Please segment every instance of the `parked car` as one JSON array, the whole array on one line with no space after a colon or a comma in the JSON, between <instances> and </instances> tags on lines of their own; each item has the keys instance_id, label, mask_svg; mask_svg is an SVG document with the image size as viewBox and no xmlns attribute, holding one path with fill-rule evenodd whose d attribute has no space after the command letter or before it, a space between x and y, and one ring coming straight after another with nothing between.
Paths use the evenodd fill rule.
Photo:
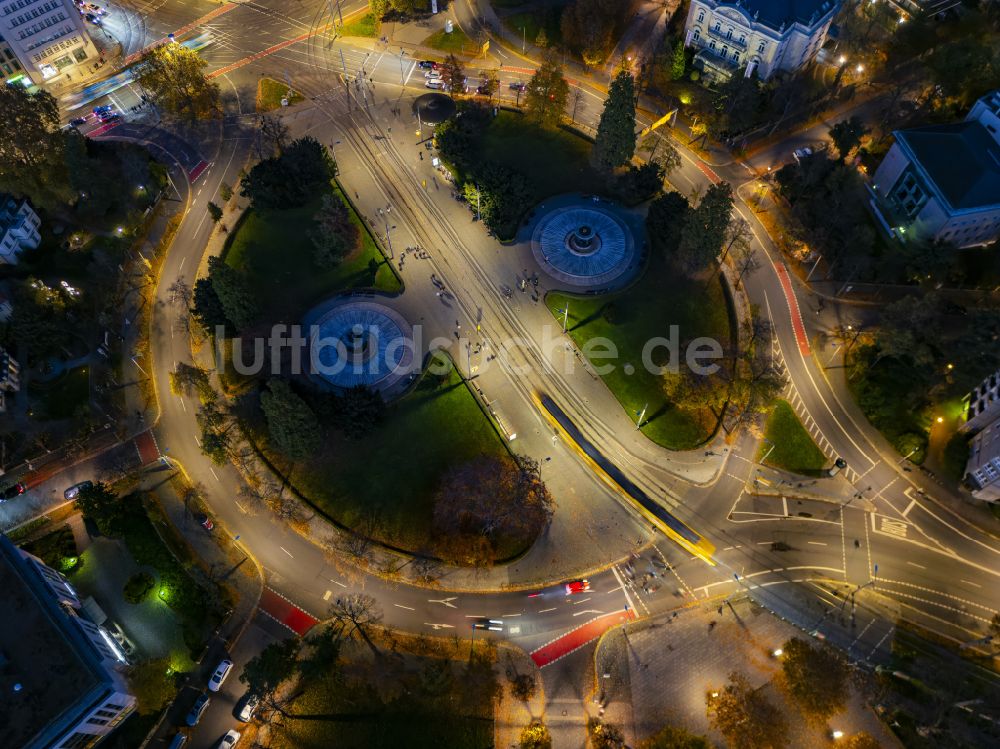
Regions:
<instances>
[{"instance_id":1,"label":"parked car","mask_svg":"<svg viewBox=\"0 0 1000 749\"><path fill-rule=\"evenodd\" d=\"M425 81L425 87L428 88L438 90L444 89L445 85L444 81L438 77L433 79L429 79Z\"/></svg>"},{"instance_id":2,"label":"parked car","mask_svg":"<svg viewBox=\"0 0 1000 749\"><path fill-rule=\"evenodd\" d=\"M70 125L75 126L82 125L86 123L86 118L82 117L78 117L71 120Z\"/></svg>"},{"instance_id":3,"label":"parked car","mask_svg":"<svg viewBox=\"0 0 1000 749\"><path fill-rule=\"evenodd\" d=\"M230 729L217 745L217 749L230 749L236 745L241 737L240 733L233 729Z\"/></svg>"},{"instance_id":4,"label":"parked car","mask_svg":"<svg viewBox=\"0 0 1000 749\"><path fill-rule=\"evenodd\" d=\"M168 749L182 749L186 744L189 738L184 734L179 732L175 734L168 747Z\"/></svg>"},{"instance_id":5,"label":"parked car","mask_svg":"<svg viewBox=\"0 0 1000 749\"><path fill-rule=\"evenodd\" d=\"M438 65L436 62L428 60L419 61L418 65L421 69L430 70L436 69Z\"/></svg>"},{"instance_id":6,"label":"parked car","mask_svg":"<svg viewBox=\"0 0 1000 749\"><path fill-rule=\"evenodd\" d=\"M202 717L210 702L210 696L206 693L201 693L195 701L191 709L186 717L186 724L189 726L196 726Z\"/></svg>"},{"instance_id":7,"label":"parked car","mask_svg":"<svg viewBox=\"0 0 1000 749\"><path fill-rule=\"evenodd\" d=\"M210 531L214 529L214 522L205 512L199 512L195 514L195 518L201 526Z\"/></svg>"},{"instance_id":8,"label":"parked car","mask_svg":"<svg viewBox=\"0 0 1000 749\"><path fill-rule=\"evenodd\" d=\"M74 485L65 490L64 494L64 498L68 500L73 500L77 498L81 491L92 488L93 486L93 482L89 480L85 480Z\"/></svg>"},{"instance_id":9,"label":"parked car","mask_svg":"<svg viewBox=\"0 0 1000 749\"><path fill-rule=\"evenodd\" d=\"M572 595L591 591L589 580L584 579L570 582L565 585L566 593L568 595Z\"/></svg>"},{"instance_id":10,"label":"parked car","mask_svg":"<svg viewBox=\"0 0 1000 749\"><path fill-rule=\"evenodd\" d=\"M509 88L512 90L523 92L526 90L526 84L520 81L514 81L509 84Z\"/></svg>"},{"instance_id":11,"label":"parked car","mask_svg":"<svg viewBox=\"0 0 1000 749\"><path fill-rule=\"evenodd\" d=\"M245 723L250 722L259 703L259 698L254 694L248 692L238 705L236 716L240 721Z\"/></svg>"},{"instance_id":12,"label":"parked car","mask_svg":"<svg viewBox=\"0 0 1000 749\"><path fill-rule=\"evenodd\" d=\"M208 683L208 689L214 692L218 692L233 667L233 662L228 659L224 659L218 666L210 679Z\"/></svg>"},{"instance_id":13,"label":"parked car","mask_svg":"<svg viewBox=\"0 0 1000 749\"><path fill-rule=\"evenodd\" d=\"M90 23L94 25L101 25L101 20L99 16L92 13L88 13L83 17Z\"/></svg>"},{"instance_id":14,"label":"parked car","mask_svg":"<svg viewBox=\"0 0 1000 749\"><path fill-rule=\"evenodd\" d=\"M426 79L439 78L441 77L441 73L439 71L431 69L424 73L424 76Z\"/></svg>"},{"instance_id":15,"label":"parked car","mask_svg":"<svg viewBox=\"0 0 1000 749\"><path fill-rule=\"evenodd\" d=\"M18 482L6 488L0 492L0 502L11 500L25 493L26 489L26 485L22 482Z\"/></svg>"},{"instance_id":16,"label":"parked car","mask_svg":"<svg viewBox=\"0 0 1000 749\"><path fill-rule=\"evenodd\" d=\"M99 114L103 112L109 112L113 110L114 106L110 104L105 105L95 106L92 110L94 114Z\"/></svg>"}]
</instances>

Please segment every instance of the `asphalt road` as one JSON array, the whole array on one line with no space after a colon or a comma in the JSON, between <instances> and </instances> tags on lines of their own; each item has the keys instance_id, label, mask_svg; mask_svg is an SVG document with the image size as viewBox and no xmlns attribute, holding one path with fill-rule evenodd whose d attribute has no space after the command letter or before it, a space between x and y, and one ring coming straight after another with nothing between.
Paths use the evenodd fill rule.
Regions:
<instances>
[{"instance_id":1,"label":"asphalt road","mask_svg":"<svg viewBox=\"0 0 1000 749\"><path fill-rule=\"evenodd\" d=\"M328 21L325 3L304 3L279 11L257 3L242 3L205 24L217 41L203 52L227 96L228 115L206 148L176 143L159 129L134 132L125 124L107 134L147 139L176 160L188 211L161 272L152 341L161 414L156 429L161 448L207 489L211 510L265 567L268 586L320 619L337 592L362 588L380 600L386 623L416 631L468 631L470 619L484 615L504 619L507 636L531 651L586 619L628 606L639 615L745 589L806 624L825 597L815 583L831 579L876 589L900 604L900 614L961 643L981 637L998 603L996 538L949 509L941 488L918 473L908 472L807 348L816 322L808 313L800 324L794 310L811 311L809 291L793 279L783 287L780 256L747 206L738 207L756 231L759 268L745 280L748 296L770 320L789 381L789 394L833 455L845 457L850 468L837 481L850 481L874 512L838 499L804 516L750 496L757 445L751 435L742 436L724 452L669 453L646 442L601 382L577 365L570 373L565 339L545 335L554 322L543 306L504 298L499 287L534 264L529 255L500 250L420 157L408 101L425 92L412 56L315 35ZM516 337L525 342L500 365L478 370L478 383L491 401L499 400L520 434L516 449L544 461L544 474L560 504L551 530L516 567L491 574L492 593L449 584L448 575L435 590L364 576L345 577L327 554L271 516L246 514L237 502L240 479L231 466L215 467L199 452L193 405L170 392L168 375L175 362L191 359L186 335L177 334L180 311L166 296L175 278L193 282L212 227L204 207L224 181L234 185L250 151L249 115L257 76L289 77L311 100L286 115L295 135L308 133L333 146L346 190L358 192L361 212L374 217L379 207L391 205L393 245L419 244L430 250L431 261L408 261L402 272L408 291L392 304L424 324L431 335L452 336L457 316L466 332L481 324L481 340L494 348ZM530 400L531 390L548 393L628 476L716 545L718 566L712 568L658 537L553 434ZM670 179L683 193L722 178L738 186L752 177L745 165L708 166L682 146L683 164ZM146 40L201 17L209 3L153 5L144 10ZM874 658L888 630L878 615L855 626L851 653ZM580 81L585 100L577 118L593 123L601 110L601 81ZM530 65L511 51L497 50L508 59L501 76L506 96L511 82L529 77ZM660 575L643 591L642 570L633 584L620 563L641 548L642 562ZM588 573L594 590L589 600L561 595L556 582ZM444 278L455 296L455 307L444 309L428 282L431 271ZM350 104L338 74L346 69L349 77L367 77L364 94ZM191 185L185 178L194 159L208 163ZM836 623L824 615L815 628L833 638ZM466 367L482 365L458 349L455 359ZM526 596L540 586L548 591L541 599ZM789 551L772 551L775 541L786 543ZM521 590L500 592L498 582ZM659 113L642 113L644 123Z\"/></svg>"}]
</instances>

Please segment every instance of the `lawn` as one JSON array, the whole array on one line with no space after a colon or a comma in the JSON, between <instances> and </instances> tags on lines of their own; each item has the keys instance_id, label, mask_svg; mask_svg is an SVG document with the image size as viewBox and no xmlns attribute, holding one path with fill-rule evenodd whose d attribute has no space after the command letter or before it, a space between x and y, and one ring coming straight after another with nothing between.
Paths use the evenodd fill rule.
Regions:
<instances>
[{"instance_id":1,"label":"lawn","mask_svg":"<svg viewBox=\"0 0 1000 749\"><path fill-rule=\"evenodd\" d=\"M425 374L412 392L388 407L385 420L361 440L350 440L333 430L317 459L293 471L292 482L298 490L326 514L349 527L358 527L372 511L379 512L383 526L378 533L387 542L410 549L426 549L433 546L431 527L434 493L441 475L451 466L484 454L506 455L506 448L456 371L452 369L446 377ZM521 548L511 548L510 555L520 552Z\"/></svg>"},{"instance_id":2,"label":"lawn","mask_svg":"<svg viewBox=\"0 0 1000 749\"><path fill-rule=\"evenodd\" d=\"M767 465L790 472L810 476L819 476L828 461L806 430L788 402L778 399L775 403L767 422L765 432L766 440L760 447L758 458Z\"/></svg>"},{"instance_id":3,"label":"lawn","mask_svg":"<svg viewBox=\"0 0 1000 749\"><path fill-rule=\"evenodd\" d=\"M289 87L287 83L278 81L271 78L261 78L258 82L256 101L256 111L261 112L267 112L280 108L282 99L287 97L290 106L304 100L303 96L293 89L288 97Z\"/></svg>"},{"instance_id":4,"label":"lawn","mask_svg":"<svg viewBox=\"0 0 1000 749\"><path fill-rule=\"evenodd\" d=\"M465 33L461 28L456 25L451 33L446 33L443 29L430 35L421 41L421 46L433 48L444 52L457 54L465 52L471 53L476 51L474 42Z\"/></svg>"},{"instance_id":5,"label":"lawn","mask_svg":"<svg viewBox=\"0 0 1000 749\"><path fill-rule=\"evenodd\" d=\"M549 46L558 46L562 39L560 22L562 10L567 3L559 1L553 4L552 8L540 9L534 9L510 13L501 17L502 23L525 43L530 45L535 43L540 29L544 27Z\"/></svg>"},{"instance_id":6,"label":"lawn","mask_svg":"<svg viewBox=\"0 0 1000 749\"><path fill-rule=\"evenodd\" d=\"M55 420L73 418L89 411L89 375L88 368L84 366L75 368L52 382L44 383L32 383L30 390L31 394L38 397L42 414L36 415L40 418Z\"/></svg>"},{"instance_id":7,"label":"lawn","mask_svg":"<svg viewBox=\"0 0 1000 749\"><path fill-rule=\"evenodd\" d=\"M373 14L369 12L357 19L344 23L344 25L338 29L339 35L347 37L364 37L373 38L377 36L380 28L380 23Z\"/></svg>"},{"instance_id":8,"label":"lawn","mask_svg":"<svg viewBox=\"0 0 1000 749\"><path fill-rule=\"evenodd\" d=\"M668 337L671 324L679 327L678 339L681 344L699 336L713 337L725 347L730 339L730 326L727 306L721 284L713 280L706 289L703 282L690 280L670 268L654 253L649 266L636 284L621 292L600 297L572 297L559 293L549 293L545 302L560 325L564 316L561 311L569 302L569 333L581 351L586 341L599 337L608 338L617 348L619 356L612 360L614 369L602 377L633 422L645 406L646 413L642 432L655 443L674 450L694 448L709 439L716 429L717 419L712 412L681 409L668 402L662 390L662 378L643 367L641 353L646 342L655 337ZM609 360L590 358L594 365L607 364ZM627 374L628 364L635 368L632 374ZM682 367L684 350L682 344L680 353Z\"/></svg>"},{"instance_id":9,"label":"lawn","mask_svg":"<svg viewBox=\"0 0 1000 749\"><path fill-rule=\"evenodd\" d=\"M384 291L394 292L400 290L400 282L388 265L367 229L355 213L352 217L362 229L362 247L333 268L318 269L313 260L313 243L306 234L321 203L321 195L314 200L302 207L277 211L249 211L234 234L224 256L228 264L247 273L251 285L264 309L262 316L266 322L295 322L313 305L332 294L349 289L374 287ZM370 263L374 259L379 265L373 282Z\"/></svg>"},{"instance_id":10,"label":"lawn","mask_svg":"<svg viewBox=\"0 0 1000 749\"><path fill-rule=\"evenodd\" d=\"M498 162L525 174L540 199L567 192L601 193L605 190L606 180L589 162L591 144L586 140L560 129L550 130L532 125L519 114L504 111L491 121L479 146L479 159Z\"/></svg>"}]
</instances>

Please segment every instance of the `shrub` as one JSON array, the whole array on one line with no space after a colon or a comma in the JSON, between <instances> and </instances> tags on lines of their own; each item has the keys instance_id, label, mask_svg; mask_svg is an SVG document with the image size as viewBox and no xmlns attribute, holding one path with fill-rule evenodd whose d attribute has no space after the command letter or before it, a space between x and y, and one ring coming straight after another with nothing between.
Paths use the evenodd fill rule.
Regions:
<instances>
[{"instance_id":1,"label":"shrub","mask_svg":"<svg viewBox=\"0 0 1000 749\"><path fill-rule=\"evenodd\" d=\"M135 604L141 603L149 594L155 585L155 580L149 573L141 572L130 577L123 587L123 596L128 603Z\"/></svg>"}]
</instances>

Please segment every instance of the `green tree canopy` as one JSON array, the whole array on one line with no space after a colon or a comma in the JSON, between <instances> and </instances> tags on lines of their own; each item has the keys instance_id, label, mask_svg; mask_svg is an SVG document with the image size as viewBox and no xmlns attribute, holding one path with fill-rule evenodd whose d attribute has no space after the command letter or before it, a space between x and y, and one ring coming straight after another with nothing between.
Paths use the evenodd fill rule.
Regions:
<instances>
[{"instance_id":1,"label":"green tree canopy","mask_svg":"<svg viewBox=\"0 0 1000 749\"><path fill-rule=\"evenodd\" d=\"M856 115L836 123L829 129L829 134L838 152L841 161L845 160L853 150L859 146L862 138L868 131L860 117Z\"/></svg>"},{"instance_id":2,"label":"green tree canopy","mask_svg":"<svg viewBox=\"0 0 1000 749\"><path fill-rule=\"evenodd\" d=\"M650 203L646 220L647 231L654 247L668 256L676 252L688 215L691 210L686 198L678 192L670 191L662 194Z\"/></svg>"},{"instance_id":3,"label":"green tree canopy","mask_svg":"<svg viewBox=\"0 0 1000 749\"><path fill-rule=\"evenodd\" d=\"M298 669L298 655L300 644L298 639L293 638L282 641L271 643L258 654L248 661L239 677L240 682L247 685L249 692L260 698L270 697L283 682L291 678Z\"/></svg>"},{"instance_id":4,"label":"green tree canopy","mask_svg":"<svg viewBox=\"0 0 1000 749\"><path fill-rule=\"evenodd\" d=\"M611 170L629 163L635 151L636 138L635 131L635 114L636 98L634 78L628 70L621 70L612 82L599 123L595 141L592 151L592 158L599 168Z\"/></svg>"},{"instance_id":5,"label":"green tree canopy","mask_svg":"<svg viewBox=\"0 0 1000 749\"><path fill-rule=\"evenodd\" d=\"M551 749L552 745L551 735L547 727L542 722L532 722L522 730L519 739L519 749Z\"/></svg>"},{"instance_id":6,"label":"green tree canopy","mask_svg":"<svg viewBox=\"0 0 1000 749\"><path fill-rule=\"evenodd\" d=\"M614 0L573 0L564 8L561 20L561 31L563 40L575 51L579 53L587 65L599 65L606 57L611 48L615 32L624 16L628 6Z\"/></svg>"},{"instance_id":7,"label":"green tree canopy","mask_svg":"<svg viewBox=\"0 0 1000 749\"><path fill-rule=\"evenodd\" d=\"M44 90L31 95L22 85L0 85L0 127L4 133L0 140L0 191L31 198L36 206L50 208L69 201L74 197L67 175L65 135L60 130L61 124L58 105L55 99Z\"/></svg>"},{"instance_id":8,"label":"green tree canopy","mask_svg":"<svg viewBox=\"0 0 1000 749\"><path fill-rule=\"evenodd\" d=\"M214 256L208 259L208 277L226 317L239 330L246 328L254 321L260 312L260 308L256 298L250 289L244 276L237 270L229 265L219 256ZM195 294L197 303L198 288L196 283Z\"/></svg>"},{"instance_id":9,"label":"green tree canopy","mask_svg":"<svg viewBox=\"0 0 1000 749\"><path fill-rule=\"evenodd\" d=\"M733 210L733 191L728 181L711 185L697 207L688 214L677 251L677 260L684 271L692 275L708 267L722 248Z\"/></svg>"},{"instance_id":10,"label":"green tree canopy","mask_svg":"<svg viewBox=\"0 0 1000 749\"><path fill-rule=\"evenodd\" d=\"M304 460L313 454L318 448L321 442L321 427L315 415L306 402L293 391L287 382L277 379L270 379L267 384L268 389L260 393L260 402L266 418L269 433L274 445L286 456L293 460Z\"/></svg>"},{"instance_id":11,"label":"green tree canopy","mask_svg":"<svg viewBox=\"0 0 1000 749\"><path fill-rule=\"evenodd\" d=\"M137 82L152 101L166 113L190 120L215 117L220 111L220 91L218 86L205 75L207 63L197 52L175 43L156 45L144 52L139 63L133 68L137 73Z\"/></svg>"},{"instance_id":12,"label":"green tree canopy","mask_svg":"<svg viewBox=\"0 0 1000 749\"><path fill-rule=\"evenodd\" d=\"M526 116L532 121L543 126L554 127L558 125L566 108L569 94L569 86L563 75L563 70L558 61L558 56L550 50L546 52L540 65L527 85L524 103Z\"/></svg>"},{"instance_id":13,"label":"green tree canopy","mask_svg":"<svg viewBox=\"0 0 1000 749\"><path fill-rule=\"evenodd\" d=\"M344 200L338 195L325 194L322 198L322 205L313 218L315 225L309 235L314 245L314 261L318 268L325 269L336 265L360 245L360 229L351 219L349 210Z\"/></svg>"},{"instance_id":14,"label":"green tree canopy","mask_svg":"<svg viewBox=\"0 0 1000 749\"><path fill-rule=\"evenodd\" d=\"M336 165L326 148L310 135L294 141L283 148L280 155L261 160L242 178L240 185L240 194L250 199L256 209L280 209L303 205L318 193L328 191L330 182L337 174Z\"/></svg>"},{"instance_id":15,"label":"green tree canopy","mask_svg":"<svg viewBox=\"0 0 1000 749\"><path fill-rule=\"evenodd\" d=\"M193 289L191 313L194 317L205 329L214 333L216 327L221 327L225 330L234 327L226 316L224 307L216 292L211 279L206 277L196 281Z\"/></svg>"}]
</instances>

